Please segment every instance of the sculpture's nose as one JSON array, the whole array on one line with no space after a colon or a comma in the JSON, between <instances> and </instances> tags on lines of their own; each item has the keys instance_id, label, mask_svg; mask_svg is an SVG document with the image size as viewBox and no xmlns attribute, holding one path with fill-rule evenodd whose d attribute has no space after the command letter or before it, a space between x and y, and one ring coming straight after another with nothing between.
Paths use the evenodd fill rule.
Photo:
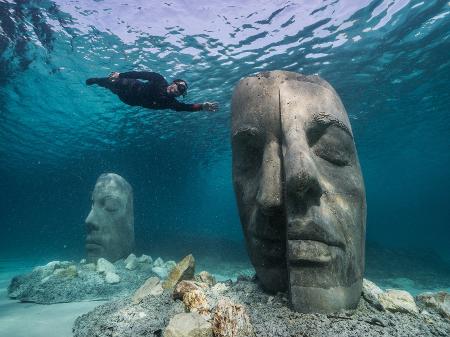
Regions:
<instances>
[{"instance_id":1,"label":"sculpture's nose","mask_svg":"<svg viewBox=\"0 0 450 337\"><path fill-rule=\"evenodd\" d=\"M97 223L95 213L93 209L92 208L86 219L85 220L85 221L87 232L91 232L97 230L98 230L99 227Z\"/></svg>"},{"instance_id":2,"label":"sculpture's nose","mask_svg":"<svg viewBox=\"0 0 450 337\"><path fill-rule=\"evenodd\" d=\"M282 201L281 162L281 154L280 147L277 141L273 140L265 146L261 168L261 176L258 190L256 198L262 212L268 215L272 214L278 210L281 207Z\"/></svg>"},{"instance_id":3,"label":"sculpture's nose","mask_svg":"<svg viewBox=\"0 0 450 337\"><path fill-rule=\"evenodd\" d=\"M304 152L297 152L295 158L290 158L289 162L286 166L286 193L288 203L294 203L297 208L305 209L311 205L318 205L320 202L320 198L323 192L317 177L319 173L312 159L308 153Z\"/></svg>"}]
</instances>

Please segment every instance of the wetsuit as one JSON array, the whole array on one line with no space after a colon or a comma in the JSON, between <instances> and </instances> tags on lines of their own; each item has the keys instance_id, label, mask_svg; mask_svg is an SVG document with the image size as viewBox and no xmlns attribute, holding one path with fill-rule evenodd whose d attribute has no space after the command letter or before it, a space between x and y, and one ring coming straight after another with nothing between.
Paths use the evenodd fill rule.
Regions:
<instances>
[{"instance_id":1,"label":"wetsuit","mask_svg":"<svg viewBox=\"0 0 450 337\"><path fill-rule=\"evenodd\" d=\"M178 111L197 111L202 110L202 104L187 104L179 102L175 98L167 94L168 83L163 76L155 72L139 71L121 72L118 79L113 80L109 78L91 78L86 81L87 84L96 84L109 89L117 95L125 103L132 106L140 106L151 109L172 109ZM140 79L148 81L146 82L140 81Z\"/></svg>"}]
</instances>

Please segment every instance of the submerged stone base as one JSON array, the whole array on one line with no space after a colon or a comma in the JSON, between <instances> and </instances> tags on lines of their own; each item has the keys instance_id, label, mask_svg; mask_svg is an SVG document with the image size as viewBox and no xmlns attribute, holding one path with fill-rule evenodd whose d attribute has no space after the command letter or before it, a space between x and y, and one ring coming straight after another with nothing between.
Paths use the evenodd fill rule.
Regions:
<instances>
[{"instance_id":1,"label":"submerged stone base","mask_svg":"<svg viewBox=\"0 0 450 337\"><path fill-rule=\"evenodd\" d=\"M104 259L99 259L97 264L81 262L77 263L66 261L53 261L44 266L38 266L31 273L17 276L13 278L8 288L8 295L11 299L15 299L25 302L32 302L42 304L48 304L89 300L106 300L126 296L132 293L144 283L150 276L156 276L159 269L163 269L165 274L171 269L173 261L166 262L166 267L161 259L157 259L157 269L150 257L144 255L138 259L132 254L125 260L119 260L113 264ZM130 260L135 261L130 264Z\"/></svg>"},{"instance_id":2,"label":"submerged stone base","mask_svg":"<svg viewBox=\"0 0 450 337\"><path fill-rule=\"evenodd\" d=\"M221 303L227 302L232 303L243 313L244 320L247 314L252 328L247 327L244 334L231 334L236 337L247 336L251 330L251 336L266 337L283 337L300 336L304 337L367 336L400 336L404 337L431 336L450 336L450 321L437 313L423 309L413 312L389 312L381 306L372 304L362 297L356 310L339 312L331 314L304 314L291 311L285 294L269 295L263 292L256 282L246 279L242 279L234 283L219 283L213 286L193 286L193 293L204 293L208 305L203 304L193 311L186 295L182 301L176 289L174 296L173 290L167 289L161 295L144 297L139 302L133 301L131 296L99 306L91 312L81 316L76 320L73 330L75 337L105 336L164 336L165 328L170 324L170 332L174 329L172 325L176 323L175 319L170 321L175 315L189 311L202 314L206 322L211 323L214 336L229 336L217 330L217 319L224 316L217 315ZM227 318L229 325L233 328L233 319ZM240 329L235 323L236 332Z\"/></svg>"}]
</instances>

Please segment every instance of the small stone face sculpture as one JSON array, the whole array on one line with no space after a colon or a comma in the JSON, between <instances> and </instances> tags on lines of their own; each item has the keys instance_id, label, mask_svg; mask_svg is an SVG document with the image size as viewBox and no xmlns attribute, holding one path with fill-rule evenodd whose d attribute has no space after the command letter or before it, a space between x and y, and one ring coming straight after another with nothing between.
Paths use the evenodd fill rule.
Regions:
<instances>
[{"instance_id":1,"label":"small stone face sculpture","mask_svg":"<svg viewBox=\"0 0 450 337\"><path fill-rule=\"evenodd\" d=\"M92 207L90 212L85 221L87 230L86 243L87 262L95 262L101 257L113 262L130 254L134 247L134 228L133 195L132 188L126 180L117 174L110 173L100 175L97 181L92 196Z\"/></svg>"},{"instance_id":2,"label":"small stone face sculpture","mask_svg":"<svg viewBox=\"0 0 450 337\"><path fill-rule=\"evenodd\" d=\"M293 309L302 312L329 312L356 307L360 298L364 268L366 205L364 184L348 117L344 107L331 85L317 76L307 76L285 71L271 71L242 79L235 88L232 101L232 122L233 182L241 221L249 254L261 284L267 291L274 292L288 290Z\"/></svg>"}]
</instances>

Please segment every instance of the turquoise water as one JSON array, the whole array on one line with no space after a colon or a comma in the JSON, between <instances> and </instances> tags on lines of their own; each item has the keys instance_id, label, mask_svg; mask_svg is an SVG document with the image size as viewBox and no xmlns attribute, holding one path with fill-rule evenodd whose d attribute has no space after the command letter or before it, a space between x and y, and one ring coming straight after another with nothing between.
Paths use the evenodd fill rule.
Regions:
<instances>
[{"instance_id":1,"label":"turquoise water","mask_svg":"<svg viewBox=\"0 0 450 337\"><path fill-rule=\"evenodd\" d=\"M450 184L449 91L450 65L450 7L448 1L245 1L168 1L0 1L0 192L1 253L4 259L78 259L84 255L84 220L90 208L90 195L97 177L104 172L115 172L126 178L134 188L137 251L175 259L191 252L213 266L220 262L249 267L231 184L231 152L229 138L230 99L233 87L240 78L264 70L281 69L322 76L337 89L350 116L366 185L368 209L367 238L371 253L367 260L367 273L389 286L389 279L402 278L420 283L420 287L444 287L450 283L450 214L448 205ZM85 78L130 70L150 70L159 72L167 78L185 78L191 86L185 102L219 101L221 107L219 112L180 113L167 110L155 111L125 105L116 97L102 88L85 86ZM382 261L392 261L391 256L399 256L398 263L388 266Z\"/></svg>"}]
</instances>

